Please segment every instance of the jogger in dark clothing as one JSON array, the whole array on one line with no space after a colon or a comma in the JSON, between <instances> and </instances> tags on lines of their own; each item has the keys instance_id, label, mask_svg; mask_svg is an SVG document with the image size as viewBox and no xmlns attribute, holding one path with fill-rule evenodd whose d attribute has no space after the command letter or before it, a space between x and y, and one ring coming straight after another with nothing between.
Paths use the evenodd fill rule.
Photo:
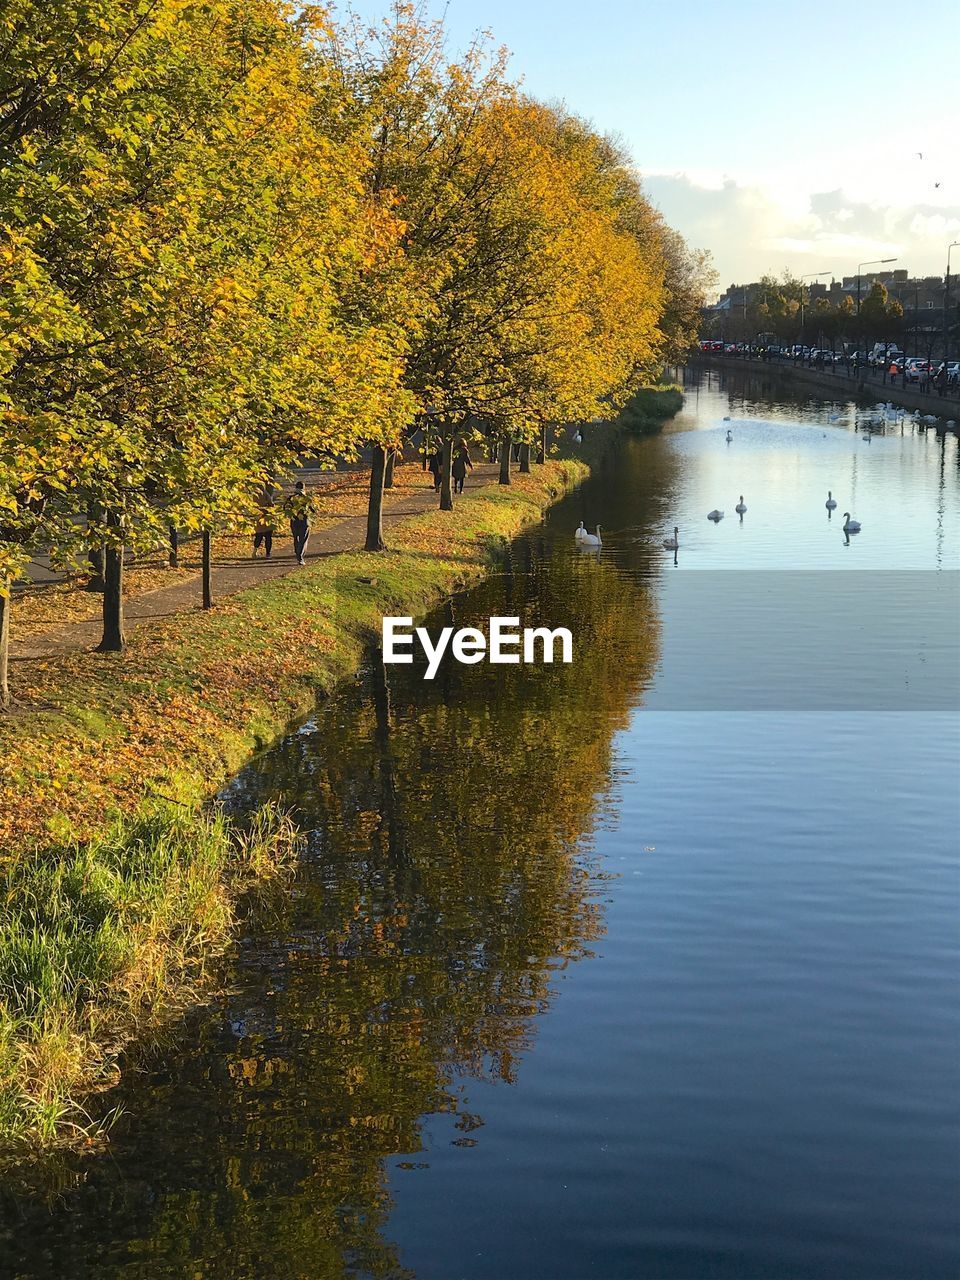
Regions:
<instances>
[{"instance_id":1,"label":"jogger in dark clothing","mask_svg":"<svg viewBox=\"0 0 960 1280\"><path fill-rule=\"evenodd\" d=\"M458 442L457 451L452 464L452 475L454 482L454 493L463 493L465 476L468 468L472 470L473 466L466 445L462 442Z\"/></svg>"},{"instance_id":2,"label":"jogger in dark clothing","mask_svg":"<svg viewBox=\"0 0 960 1280\"><path fill-rule=\"evenodd\" d=\"M300 565L305 564L305 553L309 537L309 524L307 518L292 518L291 523L291 532L293 541L294 553Z\"/></svg>"},{"instance_id":3,"label":"jogger in dark clothing","mask_svg":"<svg viewBox=\"0 0 960 1280\"><path fill-rule=\"evenodd\" d=\"M310 531L309 519L313 511L313 500L307 493L303 482L298 480L293 494L286 500L285 509L290 519L290 525L294 548L294 553L300 565L305 564L305 553Z\"/></svg>"},{"instance_id":4,"label":"jogger in dark clothing","mask_svg":"<svg viewBox=\"0 0 960 1280\"><path fill-rule=\"evenodd\" d=\"M273 522L268 508L261 508L255 527L253 545L253 556L255 559L261 544L265 551L265 558L270 558L272 553L273 529Z\"/></svg>"}]
</instances>

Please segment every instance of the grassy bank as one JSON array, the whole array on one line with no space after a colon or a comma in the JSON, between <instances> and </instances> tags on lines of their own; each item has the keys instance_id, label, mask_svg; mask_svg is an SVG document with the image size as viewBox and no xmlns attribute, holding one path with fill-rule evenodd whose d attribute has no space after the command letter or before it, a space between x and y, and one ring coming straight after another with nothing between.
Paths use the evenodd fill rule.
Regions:
<instances>
[{"instance_id":1,"label":"grassy bank","mask_svg":"<svg viewBox=\"0 0 960 1280\"><path fill-rule=\"evenodd\" d=\"M661 386L641 389L624 408L618 421L632 434L649 435L661 430L665 422L677 414L682 407L683 397L681 387L674 385Z\"/></svg>"},{"instance_id":2,"label":"grassy bank","mask_svg":"<svg viewBox=\"0 0 960 1280\"><path fill-rule=\"evenodd\" d=\"M220 811L197 812L166 803L140 818L118 820L104 836L84 844L45 849L15 860L1 881L6 902L0 933L0 1127L8 1158L23 1142L48 1143L68 1137L92 1139L97 1132L78 1099L115 1078L117 1052L127 1038L174 1013L230 939L239 900L248 885L263 883L293 865L298 836L286 817L269 807L258 812L245 830L231 826Z\"/></svg>"},{"instance_id":3,"label":"grassy bank","mask_svg":"<svg viewBox=\"0 0 960 1280\"><path fill-rule=\"evenodd\" d=\"M113 1075L122 1043L183 996L230 935L236 896L251 876L285 862L294 836L277 814L266 814L246 837L203 808L214 790L255 751L278 736L358 664L365 644L385 614L421 614L443 594L482 574L495 547L502 544L587 473L582 463L561 460L460 499L455 512L414 516L393 528L389 553L332 555L303 570L227 598L212 611L188 613L136 629L123 655L68 654L42 662L17 664L17 712L0 723L0 845L7 911L0 932L0 1141L49 1141L69 1135L82 1120L78 1098Z\"/></svg>"}]
</instances>

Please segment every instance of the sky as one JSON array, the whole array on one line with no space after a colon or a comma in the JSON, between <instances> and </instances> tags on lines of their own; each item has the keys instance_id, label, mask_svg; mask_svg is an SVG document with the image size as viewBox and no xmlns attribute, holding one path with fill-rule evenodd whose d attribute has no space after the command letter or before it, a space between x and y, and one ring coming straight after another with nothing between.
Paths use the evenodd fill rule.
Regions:
<instances>
[{"instance_id":1,"label":"sky","mask_svg":"<svg viewBox=\"0 0 960 1280\"><path fill-rule=\"evenodd\" d=\"M893 257L913 275L943 275L949 243L960 240L960 11L955 0L932 0L914 12L900 0L808 0L801 4L648 0L435 0L426 11L445 18L452 49L461 48L481 29L511 51L511 72L533 96L565 106L626 142L652 201L692 246L712 251L721 289L769 274L828 272L823 278L852 276L865 260ZM383 14L388 0L361 0L353 6L365 19ZM951 273L960 272L960 246L951 253Z\"/></svg>"}]
</instances>

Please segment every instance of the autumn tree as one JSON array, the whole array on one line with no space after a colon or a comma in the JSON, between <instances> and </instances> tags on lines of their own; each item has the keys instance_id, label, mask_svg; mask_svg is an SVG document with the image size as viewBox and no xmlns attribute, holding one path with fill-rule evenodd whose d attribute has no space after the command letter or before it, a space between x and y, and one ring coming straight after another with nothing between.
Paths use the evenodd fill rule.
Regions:
<instances>
[{"instance_id":1,"label":"autumn tree","mask_svg":"<svg viewBox=\"0 0 960 1280\"><path fill-rule=\"evenodd\" d=\"M879 281L874 281L867 295L862 299L858 317L858 328L865 340L886 341L898 336L901 332L903 319L903 306L897 299L890 300L885 285Z\"/></svg>"},{"instance_id":2,"label":"autumn tree","mask_svg":"<svg viewBox=\"0 0 960 1280\"><path fill-rule=\"evenodd\" d=\"M94 540L106 549L103 648L122 648L122 571L124 546L153 546L169 523L202 531L242 518L265 481L307 453L348 456L372 424L390 420L402 402L396 343L348 309L352 287L396 231L385 212L370 218L357 176L365 153L344 131L326 68L314 51L319 32L311 12L297 16L272 0L199 3L153 0L134 6L106 3L77 49L64 22L38 26L42 41L17 24L10 38L27 46L6 96L19 105L38 65L49 64L51 85L59 84L59 67L75 91L50 90L55 102L18 115L3 180L23 201L3 200L22 224L17 230L72 326L47 341L20 342L6 376L8 423L29 434L37 431L51 405L66 448L83 448L88 466L72 475L71 495L85 522L60 521L60 538Z\"/></svg>"},{"instance_id":3,"label":"autumn tree","mask_svg":"<svg viewBox=\"0 0 960 1280\"><path fill-rule=\"evenodd\" d=\"M458 62L447 61L442 24L424 23L416 10L403 5L382 28L337 33L332 55L351 94L369 112L371 164L366 175L372 199L392 201L404 223L401 299L407 348L405 384L432 422L443 452L440 508L452 508L450 466L454 440L495 427L506 441L536 439L546 421L616 411L638 369L650 364L663 339L655 334L664 271L656 218L614 147L562 113L523 98L506 78L503 58L478 41ZM386 440L375 442L367 547L381 547L380 513Z\"/></svg>"},{"instance_id":4,"label":"autumn tree","mask_svg":"<svg viewBox=\"0 0 960 1280\"><path fill-rule=\"evenodd\" d=\"M678 232L664 223L658 228L664 267L663 300L658 325L663 340L662 355L666 364L681 364L697 336L701 319L701 311L710 292L718 281L709 251L690 248Z\"/></svg>"}]
</instances>

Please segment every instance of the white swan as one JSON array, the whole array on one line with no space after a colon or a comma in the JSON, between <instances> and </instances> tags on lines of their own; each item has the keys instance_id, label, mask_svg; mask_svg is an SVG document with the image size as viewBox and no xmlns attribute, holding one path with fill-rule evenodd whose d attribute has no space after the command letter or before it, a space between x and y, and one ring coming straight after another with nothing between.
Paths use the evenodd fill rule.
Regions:
<instances>
[{"instance_id":1,"label":"white swan","mask_svg":"<svg viewBox=\"0 0 960 1280\"><path fill-rule=\"evenodd\" d=\"M581 521L574 535L576 541L579 542L583 540L587 533L583 521Z\"/></svg>"},{"instance_id":2,"label":"white swan","mask_svg":"<svg viewBox=\"0 0 960 1280\"><path fill-rule=\"evenodd\" d=\"M828 498L825 504L826 509L833 511L838 506L837 502L832 497L832 492L828 490Z\"/></svg>"},{"instance_id":3,"label":"white swan","mask_svg":"<svg viewBox=\"0 0 960 1280\"><path fill-rule=\"evenodd\" d=\"M718 522L724 517L724 512L714 508L706 517L714 522Z\"/></svg>"},{"instance_id":4,"label":"white swan","mask_svg":"<svg viewBox=\"0 0 960 1280\"><path fill-rule=\"evenodd\" d=\"M859 521L853 520L850 519L850 514L849 512L843 513L845 518L842 528L845 533L858 533L861 529L861 525Z\"/></svg>"},{"instance_id":5,"label":"white swan","mask_svg":"<svg viewBox=\"0 0 960 1280\"><path fill-rule=\"evenodd\" d=\"M602 546L601 531L600 526L598 523L596 535L591 535L585 531L581 539L582 544L586 546Z\"/></svg>"},{"instance_id":6,"label":"white swan","mask_svg":"<svg viewBox=\"0 0 960 1280\"><path fill-rule=\"evenodd\" d=\"M677 550L679 545L678 538L678 527L675 526L673 538L664 539L662 544L665 549L672 550Z\"/></svg>"},{"instance_id":7,"label":"white swan","mask_svg":"<svg viewBox=\"0 0 960 1280\"><path fill-rule=\"evenodd\" d=\"M578 429L573 438L576 444L582 444L582 434Z\"/></svg>"},{"instance_id":8,"label":"white swan","mask_svg":"<svg viewBox=\"0 0 960 1280\"><path fill-rule=\"evenodd\" d=\"M739 501L734 510L739 514L743 514L747 512L747 508L743 500L743 495L740 495Z\"/></svg>"},{"instance_id":9,"label":"white swan","mask_svg":"<svg viewBox=\"0 0 960 1280\"><path fill-rule=\"evenodd\" d=\"M726 440L728 443L733 441L733 436L732 432L728 428L726 435Z\"/></svg>"}]
</instances>

